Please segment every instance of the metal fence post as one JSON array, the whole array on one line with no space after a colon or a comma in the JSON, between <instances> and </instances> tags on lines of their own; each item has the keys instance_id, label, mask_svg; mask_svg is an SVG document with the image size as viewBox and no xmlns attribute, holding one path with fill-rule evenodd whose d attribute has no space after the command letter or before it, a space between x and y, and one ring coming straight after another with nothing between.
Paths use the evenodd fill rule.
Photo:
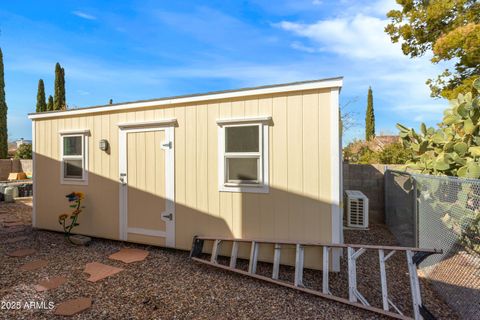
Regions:
<instances>
[{"instance_id":1,"label":"metal fence post","mask_svg":"<svg viewBox=\"0 0 480 320\"><path fill-rule=\"evenodd\" d=\"M415 246L419 247L419 224L418 203L417 181L414 176L410 174L410 178L412 179L413 183L413 202L414 222L414 242Z\"/></svg>"},{"instance_id":2,"label":"metal fence post","mask_svg":"<svg viewBox=\"0 0 480 320\"><path fill-rule=\"evenodd\" d=\"M388 168L389 167L385 166L384 175L383 174L384 194L384 217L385 223L388 227L389 223L388 218L389 215L387 211L388 211L389 204L388 203L388 176L387 178L388 172Z\"/></svg>"}]
</instances>

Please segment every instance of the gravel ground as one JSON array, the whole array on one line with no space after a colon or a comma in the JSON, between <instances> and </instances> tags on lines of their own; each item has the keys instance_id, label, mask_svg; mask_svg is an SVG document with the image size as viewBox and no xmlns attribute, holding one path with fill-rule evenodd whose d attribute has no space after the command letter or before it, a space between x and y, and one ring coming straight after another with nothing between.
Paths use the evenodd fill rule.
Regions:
<instances>
[{"instance_id":1,"label":"gravel ground","mask_svg":"<svg viewBox=\"0 0 480 320\"><path fill-rule=\"evenodd\" d=\"M72 318L75 319L294 319L383 319L379 315L352 307L215 268L191 261L187 252L99 239L94 239L89 247L72 246L64 240L63 235L55 232L39 231L28 229L13 234L0 231L0 301L32 301L58 304L65 300L81 297L90 297L94 300L91 308ZM372 271L378 264L377 255L366 253L358 262L359 278L359 290L374 303L380 301L378 274ZM407 303L398 305L409 307L409 286L401 277L406 277L405 257L394 255L387 268L393 298L403 298ZM383 226L375 226L369 231L345 231L346 243L373 243L394 244L393 238ZM98 262L125 269L120 273L95 283L87 282L88 274L82 272L88 262ZM128 264L107 259L108 255L126 247L147 249L151 253L145 261ZM426 306L439 317L445 319L455 319L456 315L423 283L424 301ZM0 319L57 319L52 310L0 310ZM69 279L67 283L55 289L44 292L35 292L34 285L44 278L64 276ZM347 297L347 279L343 276L331 274L332 292ZM21 265L37 259L49 260L48 266L38 270L27 272L18 270ZM304 280L307 287L321 287L321 272L306 270ZM6 257L6 252L28 247L38 250L36 255L23 258ZM28 204L5 205L1 202L0 211L18 210L23 216L28 210ZM281 278L293 279L293 268L281 267ZM260 263L257 271L263 275L271 272L271 265ZM5 243L9 238L26 235L27 239L13 243ZM239 265L244 268L248 262L239 260ZM342 260L342 266L346 268L346 263Z\"/></svg>"}]
</instances>

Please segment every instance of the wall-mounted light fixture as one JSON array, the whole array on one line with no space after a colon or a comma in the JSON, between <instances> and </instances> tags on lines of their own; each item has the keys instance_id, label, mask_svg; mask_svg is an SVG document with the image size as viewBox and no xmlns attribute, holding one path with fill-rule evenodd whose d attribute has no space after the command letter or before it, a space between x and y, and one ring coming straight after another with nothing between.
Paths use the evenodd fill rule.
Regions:
<instances>
[{"instance_id":1,"label":"wall-mounted light fixture","mask_svg":"<svg viewBox=\"0 0 480 320\"><path fill-rule=\"evenodd\" d=\"M99 143L99 146L100 150L107 152L109 148L109 144L108 140L104 139L101 139Z\"/></svg>"}]
</instances>

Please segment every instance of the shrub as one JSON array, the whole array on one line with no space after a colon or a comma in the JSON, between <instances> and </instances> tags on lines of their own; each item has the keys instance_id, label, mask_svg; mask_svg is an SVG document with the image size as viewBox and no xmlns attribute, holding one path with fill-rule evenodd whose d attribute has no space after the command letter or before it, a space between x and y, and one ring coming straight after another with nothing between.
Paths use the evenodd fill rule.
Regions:
<instances>
[{"instance_id":1,"label":"shrub","mask_svg":"<svg viewBox=\"0 0 480 320\"><path fill-rule=\"evenodd\" d=\"M15 158L18 159L32 159L32 145L30 144L23 144L19 146L15 153Z\"/></svg>"}]
</instances>

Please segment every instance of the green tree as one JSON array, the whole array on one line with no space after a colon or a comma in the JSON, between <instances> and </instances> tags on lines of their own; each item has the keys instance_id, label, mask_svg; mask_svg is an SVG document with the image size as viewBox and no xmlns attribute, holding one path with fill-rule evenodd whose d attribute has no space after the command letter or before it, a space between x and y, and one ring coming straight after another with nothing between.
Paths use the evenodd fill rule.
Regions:
<instances>
[{"instance_id":1,"label":"green tree","mask_svg":"<svg viewBox=\"0 0 480 320\"><path fill-rule=\"evenodd\" d=\"M60 94L60 96L62 101L61 108L61 110L66 110L67 108L66 98L65 81L65 71L63 67L61 69Z\"/></svg>"},{"instance_id":2,"label":"green tree","mask_svg":"<svg viewBox=\"0 0 480 320\"><path fill-rule=\"evenodd\" d=\"M438 0L434 1L414 0L396 0L402 10L391 10L386 15L391 19L391 23L387 25L385 29L394 43L401 42L402 50L404 54L412 58L422 56L428 52L433 51L432 63L437 63L441 61L455 61L455 70L453 71L447 69L435 79L428 79L427 83L431 90L431 97L444 97L452 100L460 93L466 93L480 73L480 2L476 0Z\"/></svg>"},{"instance_id":3,"label":"green tree","mask_svg":"<svg viewBox=\"0 0 480 320\"><path fill-rule=\"evenodd\" d=\"M57 62L55 67L55 71L54 94L54 103L53 101L54 110L66 110L66 105L65 82L65 75L64 68L62 68L60 64Z\"/></svg>"},{"instance_id":4,"label":"green tree","mask_svg":"<svg viewBox=\"0 0 480 320\"><path fill-rule=\"evenodd\" d=\"M367 105L365 123L365 138L367 142L375 137L375 118L373 104L373 95L371 87L370 86L368 92Z\"/></svg>"},{"instance_id":5,"label":"green tree","mask_svg":"<svg viewBox=\"0 0 480 320\"><path fill-rule=\"evenodd\" d=\"M407 150L402 144L397 142L398 143L393 143L386 146L379 152L377 157L378 159L378 163L385 164L404 164L411 158L410 155L411 151Z\"/></svg>"},{"instance_id":6,"label":"green tree","mask_svg":"<svg viewBox=\"0 0 480 320\"><path fill-rule=\"evenodd\" d=\"M365 146L360 149L358 156L357 163L362 164L374 164L379 163L378 157L378 153L375 152L371 150L368 146Z\"/></svg>"},{"instance_id":7,"label":"green tree","mask_svg":"<svg viewBox=\"0 0 480 320\"><path fill-rule=\"evenodd\" d=\"M47 111L53 111L54 109L54 101L52 96L50 95L49 94L48 101L46 108Z\"/></svg>"},{"instance_id":8,"label":"green tree","mask_svg":"<svg viewBox=\"0 0 480 320\"><path fill-rule=\"evenodd\" d=\"M42 79L40 79L38 84L37 97L36 112L43 112L47 110L47 107L45 93L44 83Z\"/></svg>"},{"instance_id":9,"label":"green tree","mask_svg":"<svg viewBox=\"0 0 480 320\"><path fill-rule=\"evenodd\" d=\"M16 159L32 159L32 145L30 144L21 144L16 151L15 156Z\"/></svg>"},{"instance_id":10,"label":"green tree","mask_svg":"<svg viewBox=\"0 0 480 320\"><path fill-rule=\"evenodd\" d=\"M8 141L7 118L7 112L8 108L6 103L5 90L4 72L3 55L1 48L0 49L0 158L7 158L8 154Z\"/></svg>"}]
</instances>

